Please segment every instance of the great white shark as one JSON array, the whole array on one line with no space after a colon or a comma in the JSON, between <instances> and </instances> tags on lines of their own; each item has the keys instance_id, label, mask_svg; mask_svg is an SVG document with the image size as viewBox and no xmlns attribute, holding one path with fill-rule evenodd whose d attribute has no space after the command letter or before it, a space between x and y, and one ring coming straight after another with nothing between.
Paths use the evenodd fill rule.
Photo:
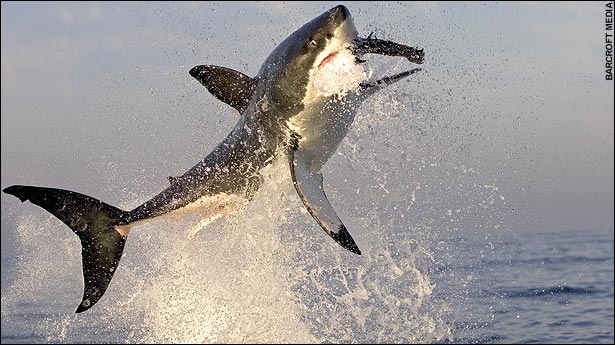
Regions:
<instances>
[{"instance_id":1,"label":"great white shark","mask_svg":"<svg viewBox=\"0 0 615 345\"><path fill-rule=\"evenodd\" d=\"M262 183L261 171L279 155L287 156L294 186L305 207L326 233L347 250L360 255L359 248L331 206L323 190L321 169L334 152L348 131L360 104L375 92L420 70L418 68L372 81L359 81L349 90L326 90L318 86L336 60L352 56L351 65L364 63L363 55L369 53L404 57L413 63L423 63L423 50L375 38L370 35L366 38L359 37L348 9L341 4L323 13L294 32L272 51L254 78L224 67L205 65L193 67L189 73L208 89L214 96L235 108L242 115L231 132L212 152L181 176L169 177L169 186L149 200L130 211L125 211L83 194L67 190L33 186L15 185L5 188L4 192L15 196L23 202L27 200L45 209L66 224L81 240L84 284L84 294L76 312L83 312L99 301L105 292L118 266L130 228L143 222L166 216L175 217L182 214L200 212L203 216L202 224L206 224L237 209L251 199Z\"/></svg>"}]
</instances>

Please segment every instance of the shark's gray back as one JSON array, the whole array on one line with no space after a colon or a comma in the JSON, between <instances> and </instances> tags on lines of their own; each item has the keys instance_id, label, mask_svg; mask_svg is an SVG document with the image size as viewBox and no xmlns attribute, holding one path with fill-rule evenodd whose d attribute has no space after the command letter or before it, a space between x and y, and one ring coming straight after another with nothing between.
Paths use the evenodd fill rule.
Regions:
<instances>
[{"instance_id":1,"label":"shark's gray back","mask_svg":"<svg viewBox=\"0 0 615 345\"><path fill-rule=\"evenodd\" d=\"M259 171L271 161L278 147L276 138L264 131L263 127L258 125L254 112L248 110L240 119L229 135L209 154L202 160L182 175L170 179L170 186L165 189L151 199L131 211L131 222L160 216L185 206L205 196L223 193L240 195L250 198L258 188L262 180Z\"/></svg>"}]
</instances>

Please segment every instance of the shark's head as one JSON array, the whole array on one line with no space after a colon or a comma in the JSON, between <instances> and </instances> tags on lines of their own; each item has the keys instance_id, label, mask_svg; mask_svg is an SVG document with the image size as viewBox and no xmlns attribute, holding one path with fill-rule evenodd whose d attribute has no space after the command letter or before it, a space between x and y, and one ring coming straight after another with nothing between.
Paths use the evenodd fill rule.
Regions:
<instances>
[{"instance_id":1,"label":"shark's head","mask_svg":"<svg viewBox=\"0 0 615 345\"><path fill-rule=\"evenodd\" d=\"M331 62L345 54L352 56L351 52L348 48L354 43L357 37L357 32L349 11L345 6L339 5L323 13L294 32L274 49L261 68L258 75L260 92L265 95L283 112L295 113L297 109L304 106L304 101L310 92L317 72L328 66ZM350 63L354 64L354 57L350 59Z\"/></svg>"}]
</instances>

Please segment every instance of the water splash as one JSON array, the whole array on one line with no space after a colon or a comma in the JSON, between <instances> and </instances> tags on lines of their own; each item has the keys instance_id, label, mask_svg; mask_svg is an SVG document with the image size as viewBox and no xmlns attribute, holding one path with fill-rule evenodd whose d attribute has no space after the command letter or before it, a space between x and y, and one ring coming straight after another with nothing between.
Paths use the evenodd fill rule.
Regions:
<instances>
[{"instance_id":1,"label":"water splash","mask_svg":"<svg viewBox=\"0 0 615 345\"><path fill-rule=\"evenodd\" d=\"M92 341L200 343L221 342L400 342L425 341L446 337L449 331L435 308L426 305L433 288L424 270L430 256L419 243L405 236L391 237L375 235L360 257L347 252L329 239L305 212L291 185L286 162L281 158L265 171L267 182L241 215L216 223L191 239L182 233L187 224L162 221L134 229L125 251L125 256L104 298L90 312L71 316L82 288L78 242L62 224L50 217L44 222L38 212L30 212L21 219L19 226L22 253L18 278L2 295L3 322L6 310L20 308L31 317L37 315L43 319L36 331L44 340L53 342ZM380 227L373 232L386 234L387 230Z\"/></svg>"},{"instance_id":2,"label":"water splash","mask_svg":"<svg viewBox=\"0 0 615 345\"><path fill-rule=\"evenodd\" d=\"M314 73L313 79L315 88L324 96L328 96L336 94L343 96L349 91L358 89L360 83L371 77L371 69L367 68L363 65L355 63L356 56L347 48L343 47L317 69Z\"/></svg>"},{"instance_id":3,"label":"water splash","mask_svg":"<svg viewBox=\"0 0 615 345\"><path fill-rule=\"evenodd\" d=\"M446 259L447 247L434 255L431 240L456 234L460 230L481 232L487 228L496 229L502 222L499 210L505 202L490 179L485 179L479 170L486 165L477 163L466 143L467 130L482 133L479 118L462 119L457 116L456 99L445 102L428 92L442 85L423 81L423 85L410 82L377 94L362 106L347 138L325 169L325 186L331 200L364 253L359 257L342 249L324 233L305 210L292 186L286 160L278 160L265 172L266 182L254 199L239 216L212 224L190 240L183 232L191 226L186 220L176 223L161 221L133 229L125 249L125 255L105 296L91 311L77 315L72 314L83 291L79 241L61 222L39 210L27 209L17 225L21 257L16 280L2 291L2 322L25 324L12 329L33 329L38 340L56 342L426 342L452 338L447 318L451 301L431 299L436 288L429 273L431 268ZM120 207L129 208L145 197L139 194ZM391 75L398 66L388 66L376 74Z\"/></svg>"},{"instance_id":4,"label":"water splash","mask_svg":"<svg viewBox=\"0 0 615 345\"><path fill-rule=\"evenodd\" d=\"M36 208L24 209L17 226L21 256L15 281L2 291L2 322L21 325L5 329L32 329L37 340L55 342L383 342L425 342L452 339L451 322L461 302L444 299L433 300L432 294L438 294L431 269L450 260L448 247L435 242L462 232L491 236L487 229L499 230L506 200L495 187L499 184L480 171L490 166L477 162L466 142L467 131L482 133L480 118L456 118L455 99L446 103L420 88L434 89L439 85L408 83L377 94L365 102L341 147L324 169L325 185L330 199L365 255L359 257L346 251L325 235L303 206L291 184L286 160L278 160L265 171L266 180L259 193L239 216L214 222L191 239L184 235L190 221L161 221L133 229L125 249L125 255L105 296L92 310L76 316L72 313L83 292L79 240L59 221ZM128 209L147 196L138 195L119 206ZM400 66L384 67L377 74L390 75ZM452 298L462 301L468 292L460 291ZM457 277L461 287L471 278Z\"/></svg>"}]
</instances>

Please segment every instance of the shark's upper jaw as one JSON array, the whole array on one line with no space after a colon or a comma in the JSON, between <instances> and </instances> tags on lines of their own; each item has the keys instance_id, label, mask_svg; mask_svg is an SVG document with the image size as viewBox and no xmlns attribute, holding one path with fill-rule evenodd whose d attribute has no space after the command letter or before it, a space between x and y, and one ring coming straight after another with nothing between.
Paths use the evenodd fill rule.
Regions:
<instances>
[{"instance_id":1,"label":"shark's upper jaw","mask_svg":"<svg viewBox=\"0 0 615 345\"><path fill-rule=\"evenodd\" d=\"M276 47L269 57L275 59L276 57L285 56L292 59L311 60L315 58L317 54L330 45L339 41L343 41L348 44L352 44L357 37L357 33L349 11L345 6L339 5L323 13L319 16L310 21L294 32ZM293 62L286 60L287 63Z\"/></svg>"},{"instance_id":2,"label":"shark's upper jaw","mask_svg":"<svg viewBox=\"0 0 615 345\"><path fill-rule=\"evenodd\" d=\"M291 117L305 106L304 101L310 85L313 72L318 70L319 65L324 66L339 54L334 52L346 52L356 39L357 33L351 15L345 6L340 5L326 11L301 27L294 32L278 45L270 54L259 70L257 78L259 82L256 93L258 99L265 97L278 105L277 113L282 117Z\"/></svg>"},{"instance_id":3,"label":"shark's upper jaw","mask_svg":"<svg viewBox=\"0 0 615 345\"><path fill-rule=\"evenodd\" d=\"M332 61L339 52L349 48L359 36L349 11L345 6L340 5L328 11L332 25L330 32L327 36L325 48L316 58L313 67L320 68Z\"/></svg>"},{"instance_id":4,"label":"shark's upper jaw","mask_svg":"<svg viewBox=\"0 0 615 345\"><path fill-rule=\"evenodd\" d=\"M330 12L338 11L331 18L338 18L335 22L335 26L330 29L331 34L326 40L323 48L317 55L309 71L309 80L303 104L307 105L314 102L319 102L321 97L327 98L335 94L342 95L348 91L357 89L361 83L367 79L368 75L366 71L363 67L356 64L356 57L352 49L358 37L358 33L354 25L352 18L347 10L344 6L339 6L329 11Z\"/></svg>"}]
</instances>

